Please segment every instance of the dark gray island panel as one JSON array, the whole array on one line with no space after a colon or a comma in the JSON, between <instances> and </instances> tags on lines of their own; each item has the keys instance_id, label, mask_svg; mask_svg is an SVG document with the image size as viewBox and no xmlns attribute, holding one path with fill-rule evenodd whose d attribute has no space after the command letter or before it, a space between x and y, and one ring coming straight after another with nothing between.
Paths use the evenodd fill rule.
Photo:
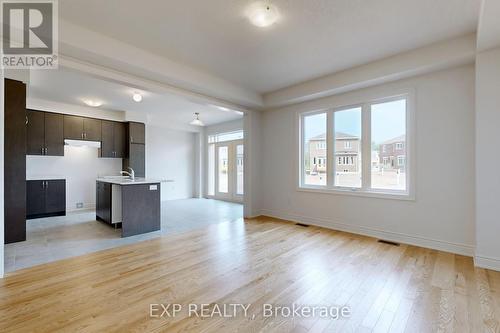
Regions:
<instances>
[{"instance_id":1,"label":"dark gray island panel","mask_svg":"<svg viewBox=\"0 0 500 333\"><path fill-rule=\"evenodd\" d=\"M152 183L150 184L139 184L124 186L122 186L122 237L126 237L139 234L160 230L161 225L160 210L160 183Z\"/></svg>"}]
</instances>

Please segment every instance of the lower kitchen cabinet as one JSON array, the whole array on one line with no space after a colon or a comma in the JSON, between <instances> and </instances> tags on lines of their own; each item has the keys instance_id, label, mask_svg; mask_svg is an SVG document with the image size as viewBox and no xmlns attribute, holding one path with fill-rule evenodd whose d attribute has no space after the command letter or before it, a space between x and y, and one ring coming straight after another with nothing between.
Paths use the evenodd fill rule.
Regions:
<instances>
[{"instance_id":1,"label":"lower kitchen cabinet","mask_svg":"<svg viewBox=\"0 0 500 333\"><path fill-rule=\"evenodd\" d=\"M112 185L108 183L96 181L96 219L111 224L112 222Z\"/></svg>"},{"instance_id":2,"label":"lower kitchen cabinet","mask_svg":"<svg viewBox=\"0 0 500 333\"><path fill-rule=\"evenodd\" d=\"M26 218L30 219L53 216L62 216L66 214L66 184L64 179L57 179L55 180L28 180L26 188L27 192L26 199L27 205Z\"/></svg>"}]
</instances>

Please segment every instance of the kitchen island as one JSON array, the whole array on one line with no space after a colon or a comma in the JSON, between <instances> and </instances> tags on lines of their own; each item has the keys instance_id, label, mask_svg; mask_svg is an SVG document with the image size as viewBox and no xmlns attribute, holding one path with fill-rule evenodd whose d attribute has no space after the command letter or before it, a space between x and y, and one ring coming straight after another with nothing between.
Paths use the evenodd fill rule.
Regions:
<instances>
[{"instance_id":1,"label":"kitchen island","mask_svg":"<svg viewBox=\"0 0 500 333\"><path fill-rule=\"evenodd\" d=\"M109 224L116 228L121 226L121 233L122 237L126 237L150 232L160 230L161 224L160 191L160 181L141 178L136 178L133 180L127 177L104 177L96 179L96 219Z\"/></svg>"}]
</instances>

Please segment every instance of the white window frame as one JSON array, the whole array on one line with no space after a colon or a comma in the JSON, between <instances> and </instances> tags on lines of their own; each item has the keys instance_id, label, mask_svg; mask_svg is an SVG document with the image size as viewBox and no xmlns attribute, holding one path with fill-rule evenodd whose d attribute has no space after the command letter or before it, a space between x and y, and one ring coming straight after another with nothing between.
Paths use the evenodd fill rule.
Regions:
<instances>
[{"instance_id":1,"label":"white window frame","mask_svg":"<svg viewBox=\"0 0 500 333\"><path fill-rule=\"evenodd\" d=\"M404 148L404 147L403 143L399 142L395 144L395 150L403 150Z\"/></svg>"},{"instance_id":2,"label":"white window frame","mask_svg":"<svg viewBox=\"0 0 500 333\"><path fill-rule=\"evenodd\" d=\"M298 133L297 137L299 141L298 158L299 163L298 167L299 179L296 191L309 192L325 193L337 195L349 195L380 198L384 199L415 200L415 150L414 146L415 138L415 122L414 99L414 92L405 91L388 97L370 99L365 102L308 112L297 112L297 123ZM396 101L402 99L406 99L406 157L405 162L406 174L406 191L399 190L379 189L371 188L371 144L364 144L364 142L371 142L371 105ZM334 186L335 169L338 167L338 157L335 156L334 148L335 144L334 135L334 113L351 109L361 107L362 111L362 133L360 143L361 159L362 187L356 188ZM304 144L303 140L304 126L304 117L322 113L326 113L327 119L327 133L326 138L327 150L327 185L309 185L304 183L305 173L303 160Z\"/></svg>"}]
</instances>

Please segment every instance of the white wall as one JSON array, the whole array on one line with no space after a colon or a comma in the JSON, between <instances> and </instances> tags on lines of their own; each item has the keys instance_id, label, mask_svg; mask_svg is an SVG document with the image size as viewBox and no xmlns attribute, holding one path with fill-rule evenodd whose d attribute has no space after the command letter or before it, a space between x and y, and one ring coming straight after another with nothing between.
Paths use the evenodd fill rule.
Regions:
<instances>
[{"instance_id":1,"label":"white wall","mask_svg":"<svg viewBox=\"0 0 500 333\"><path fill-rule=\"evenodd\" d=\"M500 150L498 146L500 138L500 47L492 50L479 53L476 59L476 201L476 224L477 244L475 261L477 266L500 270L500 244L498 238L500 234L500 171Z\"/></svg>"},{"instance_id":2,"label":"white wall","mask_svg":"<svg viewBox=\"0 0 500 333\"><path fill-rule=\"evenodd\" d=\"M260 200L263 214L365 234L460 253L472 255L475 242L474 225L474 66L468 65L422 76L295 105L262 113L261 176ZM296 188L298 181L295 167L297 163L296 112L346 105L400 93L408 90L414 90L416 102L416 201L408 201L327 194L300 192Z\"/></svg>"},{"instance_id":3,"label":"white wall","mask_svg":"<svg viewBox=\"0 0 500 333\"><path fill-rule=\"evenodd\" d=\"M194 197L195 178L195 134L190 132L169 130L150 124L146 124L146 174L147 178L163 180L168 181L161 184L161 196L162 200L170 200L190 198Z\"/></svg>"},{"instance_id":4,"label":"white wall","mask_svg":"<svg viewBox=\"0 0 500 333\"><path fill-rule=\"evenodd\" d=\"M26 179L62 178L66 179L66 211L77 210L76 203L83 203L85 208L94 208L96 203L95 192L95 181L98 176L113 175L118 175L122 168L122 160L110 158L98 158L98 148L82 147L64 146L65 154L63 157L48 156L27 156L26 161Z\"/></svg>"},{"instance_id":5,"label":"white wall","mask_svg":"<svg viewBox=\"0 0 500 333\"><path fill-rule=\"evenodd\" d=\"M243 130L244 127L243 122L243 118L235 120L221 123L205 127L205 131L206 135L229 132L240 130Z\"/></svg>"}]
</instances>

